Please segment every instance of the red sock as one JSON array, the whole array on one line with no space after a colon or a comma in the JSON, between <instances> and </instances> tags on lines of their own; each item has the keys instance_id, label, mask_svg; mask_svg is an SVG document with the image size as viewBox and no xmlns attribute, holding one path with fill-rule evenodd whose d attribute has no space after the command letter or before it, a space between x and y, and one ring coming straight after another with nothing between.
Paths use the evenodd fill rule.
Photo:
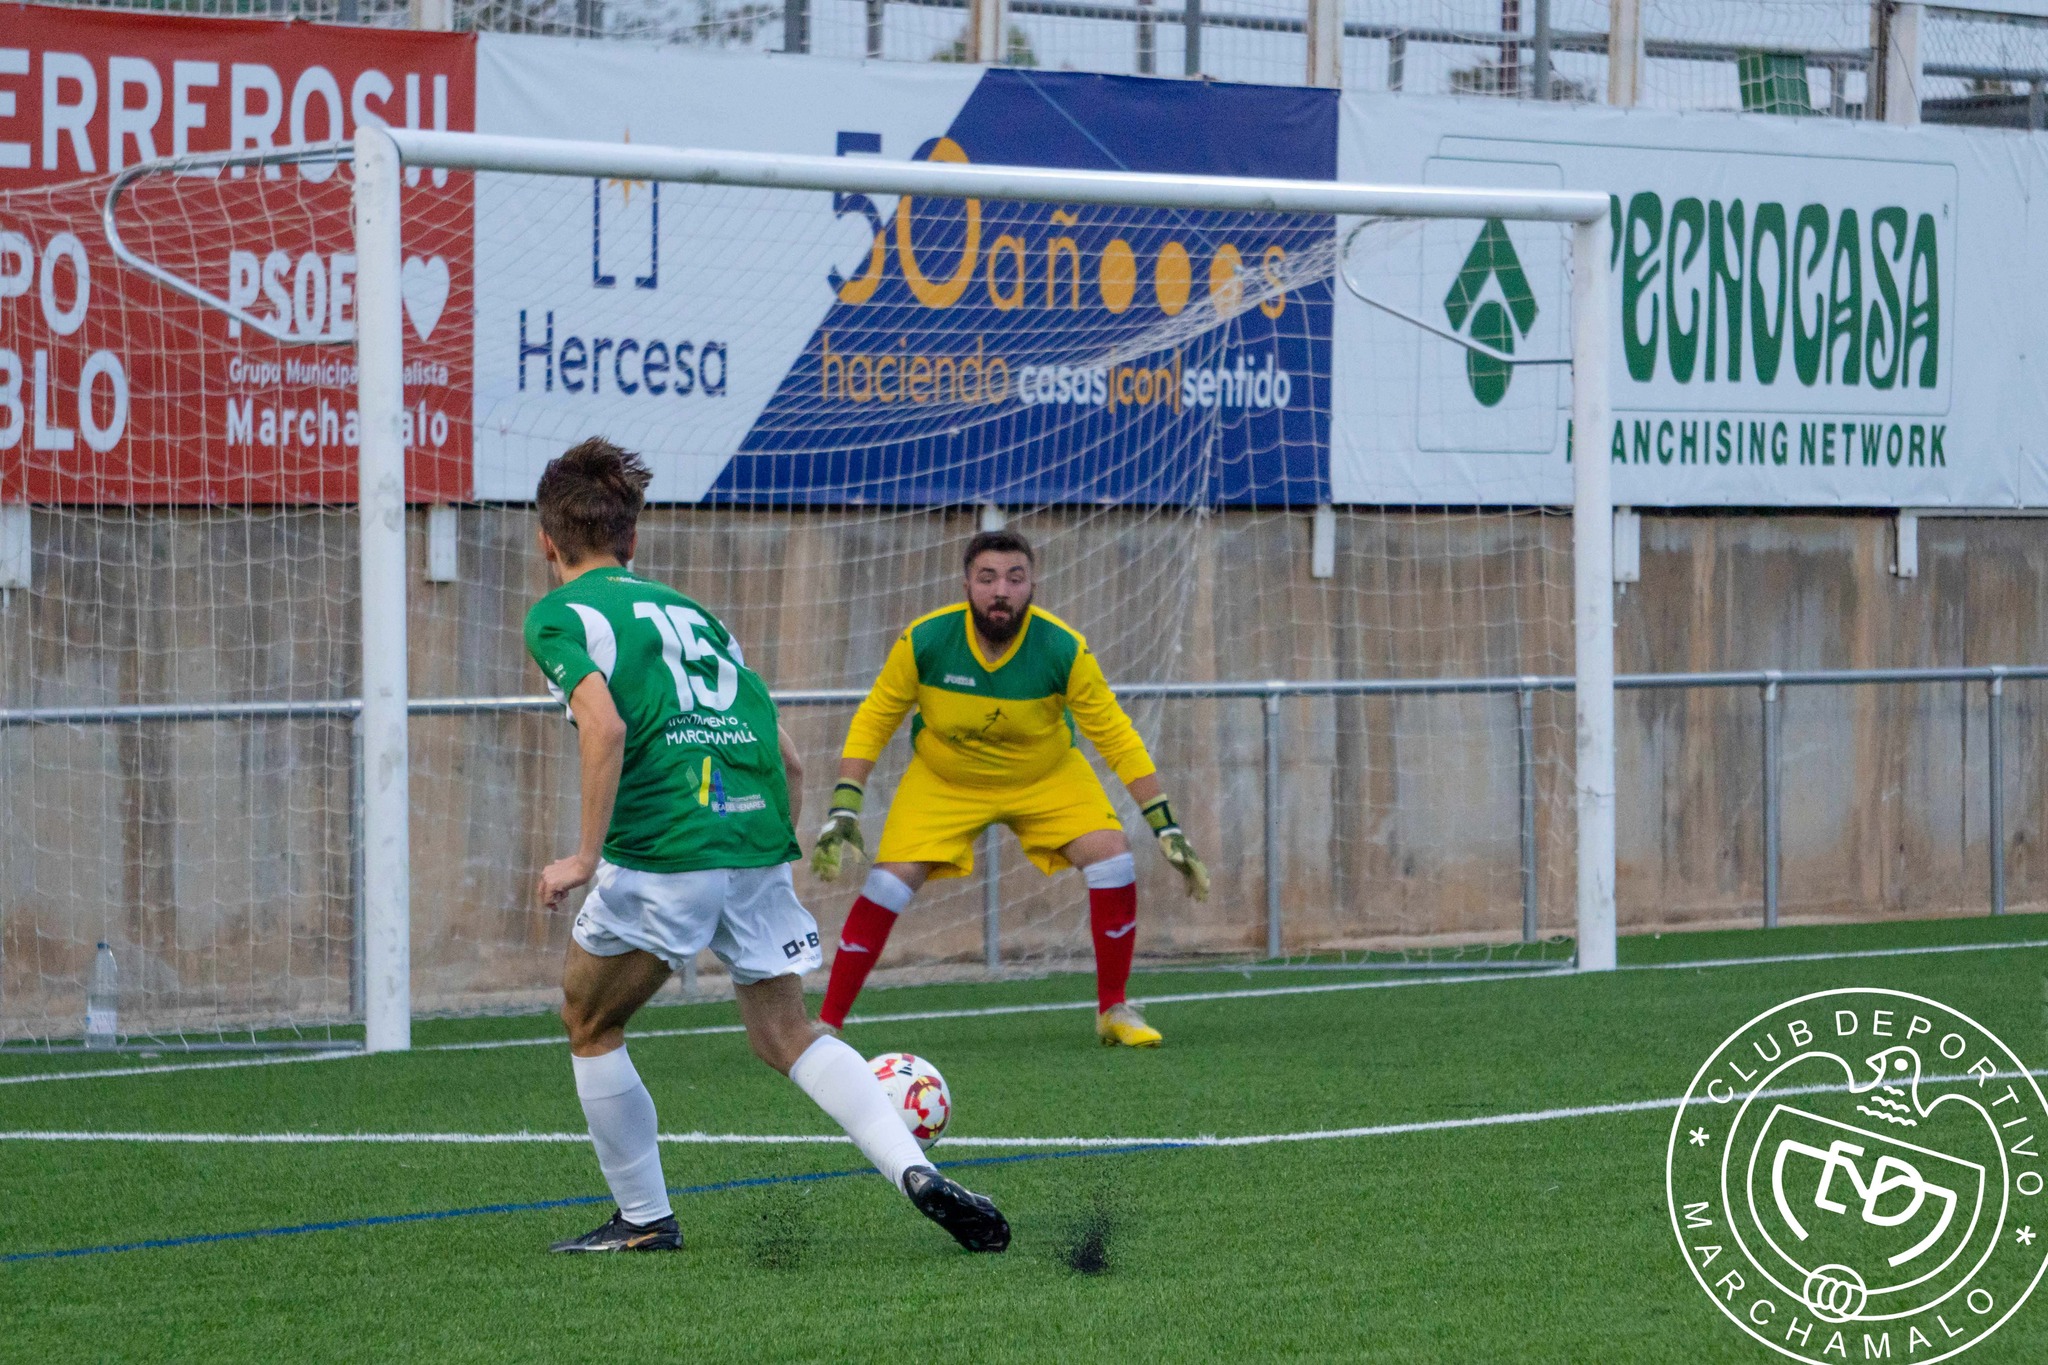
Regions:
<instances>
[{"instance_id":1,"label":"red sock","mask_svg":"<svg viewBox=\"0 0 2048 1365\"><path fill-rule=\"evenodd\" d=\"M898 915L863 895L856 899L844 923L832 966L825 998L819 1012L820 1021L835 1028L843 1026L846 1016L886 943Z\"/></svg>"},{"instance_id":2,"label":"red sock","mask_svg":"<svg viewBox=\"0 0 2048 1365\"><path fill-rule=\"evenodd\" d=\"M1091 928L1095 950L1099 1012L1125 1002L1127 984L1131 972L1135 945L1136 889L1134 883L1118 887L1089 889Z\"/></svg>"}]
</instances>

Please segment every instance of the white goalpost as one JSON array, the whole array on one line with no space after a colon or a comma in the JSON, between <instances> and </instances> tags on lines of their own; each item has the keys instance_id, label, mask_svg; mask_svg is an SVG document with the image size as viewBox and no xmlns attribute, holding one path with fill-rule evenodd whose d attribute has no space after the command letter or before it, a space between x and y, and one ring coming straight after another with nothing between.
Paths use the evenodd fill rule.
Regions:
<instances>
[{"instance_id":1,"label":"white goalpost","mask_svg":"<svg viewBox=\"0 0 2048 1365\"><path fill-rule=\"evenodd\" d=\"M402 531L403 470L398 202L405 166L802 190L1374 217L1538 220L1572 224L1572 428L1582 434L1606 430L1607 196L1592 193L1482 190L1066 171L922 162L876 164L818 157L623 146L366 127L355 138L363 486L365 801L368 1045L373 1051L409 1045L404 594ZM1575 655L1578 966L1584 971L1615 966L1615 833L1612 512L1606 459L1574 459L1573 533ZM1581 441L1579 452L1600 454L1598 441ZM373 582L371 565L381 559L388 568Z\"/></svg>"},{"instance_id":2,"label":"white goalpost","mask_svg":"<svg viewBox=\"0 0 2048 1365\"><path fill-rule=\"evenodd\" d=\"M1571 753L1568 777L1558 777L1560 805L1568 782L1573 866L1549 874L1572 893L1577 969L1606 971L1615 965L1615 786L1612 513L1604 433L1608 428L1608 311L1609 202L1604 194L1042 169L945 160L886 161L517 138L364 126L349 144L198 156L131 167L114 179L102 213L107 240L118 258L167 287L227 314L237 326L286 345L354 343L360 438L353 453L357 483L360 698L352 715L358 742L354 935L360 976L353 994L371 1052L408 1048L414 1011L414 902L427 872L413 858L434 856L415 842L421 758L418 737L408 735L421 713L408 680L408 621L419 624L418 603L409 604L407 448L420 440L406 409L408 350L404 199L409 178L442 173L521 176L590 183L589 214L604 184L729 188L751 191L825 192L846 200L892 195L931 200L1069 206L1054 222L1072 222L1075 208L1284 215L1372 224L1463 220L1555 225L1569 232L1569 430L1577 434L1571 481L1569 670L1515 666L1523 727L1523 942L1531 942L1535 910L1529 698L1537 692L1573 693L1569 736L1561 720L1553 724L1560 750ZM301 319L293 326L283 304L267 315L245 294L206 289L191 269L166 268L143 246L123 240L119 218L122 192L147 177L221 173L222 168L323 160L353 162L353 337ZM1496 349L1475 325L1470 337L1448 333L1399 306L1359 293L1366 302L1501 367L1564 363ZM1267 895L1275 894L1272 731L1279 701L1267 696ZM988 958L995 963L997 886L993 872L975 898L986 898ZM502 685L495 696L470 697L473 712L516 709ZM902 588L872 589L877 618L892 610ZM806 675L853 681L850 664ZM1183 582L1174 589L1191 604L1209 589ZM927 584L943 576L935 568L902 574ZM1048 247L1044 292L1054 294L1053 253ZM1563 639L1535 653L1561 662ZM1246 695L1193 686L1185 696ZM1270 920L1261 941L1278 945L1278 922ZM1360 707L1370 698L1328 690L1329 705L1347 695ZM1362 611L1357 621L1339 620L1338 628L1370 629ZM564 434L549 427L533 437L541 445ZM1563 813L1547 827L1562 842ZM1519 632L1518 606L1501 607ZM1023 255L1019 252L1018 298L1024 297ZM1152 676L1175 676L1155 659ZM1370 704L1400 705L1391 693ZM1138 345L1127 336L1104 347ZM996 291L992 252L988 287ZM883 226L876 217L877 260ZM1546 619L1562 621L1562 603ZM702 378L711 383L708 351ZM1220 287L1212 266L1211 293Z\"/></svg>"}]
</instances>

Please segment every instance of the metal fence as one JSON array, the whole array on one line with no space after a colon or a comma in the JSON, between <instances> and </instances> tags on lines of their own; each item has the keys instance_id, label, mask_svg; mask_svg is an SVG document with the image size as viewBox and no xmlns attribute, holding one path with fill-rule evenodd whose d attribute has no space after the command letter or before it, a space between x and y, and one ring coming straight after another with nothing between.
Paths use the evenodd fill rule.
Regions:
<instances>
[{"instance_id":1,"label":"metal fence","mask_svg":"<svg viewBox=\"0 0 2048 1365\"><path fill-rule=\"evenodd\" d=\"M1281 703L1301 698L1491 695L1515 698L1518 723L1518 820L1522 942L1538 941L1539 849L1536 833L1536 695L1572 691L1573 678L1564 676L1130 684L1116 689L1124 700L1235 699L1260 703L1262 713L1263 822L1261 844L1266 956L1283 956L1281 790L1285 742ZM1763 928L1775 928L1779 920L1779 876L1782 815L1782 704L1788 688L1961 684L1985 687L1988 779L1989 915L2006 910L2005 695L2008 682L2048 679L2048 665L1977 667L1737 671L1616 675L1617 691L1748 689L1756 692L1762 710L1760 771L1763 811ZM362 709L357 699L0 709L0 727L132 725L291 719L353 720ZM561 705L545 696L415 698L408 707L414 717L549 712ZM1001 967L999 871L992 839L984 848L983 879L984 949L987 968ZM866 695L852 688L776 692L778 704L788 707L853 707Z\"/></svg>"},{"instance_id":2,"label":"metal fence","mask_svg":"<svg viewBox=\"0 0 2048 1365\"><path fill-rule=\"evenodd\" d=\"M239 16L650 41L725 49L906 61L985 61L1025 67L1211 78L1276 84L1337 83L1355 89L1726 110L1836 118L1902 118L1898 107L1888 108L1884 71L1893 66L1905 73L1889 103L1911 98L1914 116L1932 121L2027 128L2048 128L2048 18L1887 0L84 0L91 8ZM1317 57L1308 38L1325 4L1340 35L1333 52Z\"/></svg>"}]
</instances>

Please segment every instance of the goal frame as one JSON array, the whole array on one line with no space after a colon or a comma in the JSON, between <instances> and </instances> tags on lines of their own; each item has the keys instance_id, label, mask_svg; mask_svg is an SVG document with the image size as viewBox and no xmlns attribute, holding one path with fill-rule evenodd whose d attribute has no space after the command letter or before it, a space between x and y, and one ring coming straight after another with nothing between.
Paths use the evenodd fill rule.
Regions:
<instances>
[{"instance_id":1,"label":"goal frame","mask_svg":"<svg viewBox=\"0 0 2048 1365\"><path fill-rule=\"evenodd\" d=\"M1612 970L1616 962L1613 583L1610 475L1600 439L1609 417L1608 258L1611 232L1607 194L1055 169L942 162L902 162L514 137L364 125L349 143L177 158L130 167L111 188L104 215L110 246L122 261L284 343L337 342L342 338L290 336L134 256L120 241L113 214L121 189L143 174L218 165L263 163L319 157L352 159L358 380L361 700L360 823L362 998L367 1052L407 1050L411 1043L409 786L405 448L403 440L402 183L406 169L520 173L678 183L1129 207L1436 219L1498 219L1563 224L1571 228L1571 413L1573 557L1577 970Z\"/></svg>"}]
</instances>

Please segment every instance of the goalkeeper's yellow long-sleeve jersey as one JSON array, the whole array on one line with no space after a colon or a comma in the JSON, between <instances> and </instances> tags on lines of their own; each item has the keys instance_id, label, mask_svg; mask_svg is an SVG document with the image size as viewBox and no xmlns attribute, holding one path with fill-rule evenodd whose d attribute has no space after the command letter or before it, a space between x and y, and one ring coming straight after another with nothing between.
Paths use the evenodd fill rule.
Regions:
<instances>
[{"instance_id":1,"label":"goalkeeper's yellow long-sleeve jersey","mask_svg":"<svg viewBox=\"0 0 2048 1365\"><path fill-rule=\"evenodd\" d=\"M993 786L1035 781L1051 771L1074 745L1076 728L1094 744L1119 779L1127 784L1156 771L1155 763L1106 681L1082 634L1035 605L1005 652L991 662L983 656L973 632L968 604L962 601L917 619L897 638L880 673L852 721L842 755L854 759L876 760L907 713L916 708L912 737L914 752L941 778L968 785Z\"/></svg>"}]
</instances>

